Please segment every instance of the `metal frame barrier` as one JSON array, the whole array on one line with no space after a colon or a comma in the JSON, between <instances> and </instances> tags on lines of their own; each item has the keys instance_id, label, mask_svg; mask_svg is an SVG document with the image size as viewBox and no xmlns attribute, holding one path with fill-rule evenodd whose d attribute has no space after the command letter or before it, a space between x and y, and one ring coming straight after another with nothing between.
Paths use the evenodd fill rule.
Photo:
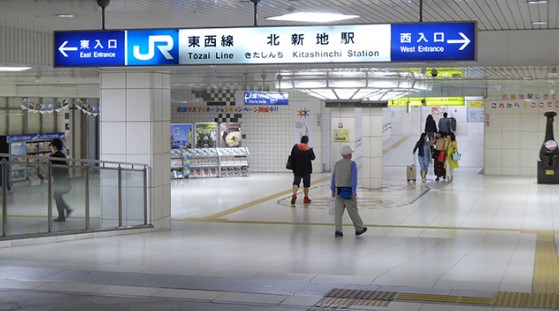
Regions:
<instances>
[{"instance_id":1,"label":"metal frame barrier","mask_svg":"<svg viewBox=\"0 0 559 311\"><path fill-rule=\"evenodd\" d=\"M56 158L10 154L0 154L0 174L2 201L2 233L1 240L36 237L65 234L74 234L123 229L152 228L151 220L149 216L148 204L149 194L148 189L151 179L151 168L146 164L76 159L66 158L67 165L52 164L52 160L60 162L61 158ZM10 222L9 207L10 203L8 199L8 195L13 195L15 183L13 183L10 191L9 187L11 170L11 165L25 165L27 170L31 167L42 168L46 173L38 187L46 188L47 196L46 230L38 232L28 233L9 234L9 230L14 224ZM70 179L78 179L83 180L83 189L84 225L78 229L72 228L53 231L53 169L63 167L75 173ZM117 214L116 225L94 229L91 223L91 195L90 191L92 176L101 176L104 171L117 171L116 190L117 195L116 206L109 206L109 212L112 211ZM124 225L124 188L128 185L123 183L123 178L129 177L131 173L143 174L137 182L141 187L143 210L138 212L144 217L140 224ZM34 216L41 221L45 216ZM30 180L21 182L31 184ZM24 185L21 187L36 187ZM97 175L91 173L97 171ZM98 189L101 193L101 185ZM103 205L104 210L108 207Z\"/></svg>"}]
</instances>

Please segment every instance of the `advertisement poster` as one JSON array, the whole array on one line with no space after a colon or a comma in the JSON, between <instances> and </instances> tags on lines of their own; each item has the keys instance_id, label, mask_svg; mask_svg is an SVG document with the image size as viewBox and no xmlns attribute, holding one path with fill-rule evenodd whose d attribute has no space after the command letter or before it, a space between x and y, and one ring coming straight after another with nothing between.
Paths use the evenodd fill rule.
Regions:
<instances>
[{"instance_id":1,"label":"advertisement poster","mask_svg":"<svg viewBox=\"0 0 559 311\"><path fill-rule=\"evenodd\" d=\"M185 124L171 124L170 128L171 142L171 149L185 149L192 148L193 142L193 131L192 133L193 128L192 124L183 123Z\"/></svg>"},{"instance_id":2,"label":"advertisement poster","mask_svg":"<svg viewBox=\"0 0 559 311\"><path fill-rule=\"evenodd\" d=\"M217 147L218 131L218 124L215 122L209 122L205 123L195 123L195 136L196 148L213 148Z\"/></svg>"},{"instance_id":3,"label":"advertisement poster","mask_svg":"<svg viewBox=\"0 0 559 311\"><path fill-rule=\"evenodd\" d=\"M241 147L242 134L241 129L241 123L219 123L219 147Z\"/></svg>"},{"instance_id":4,"label":"advertisement poster","mask_svg":"<svg viewBox=\"0 0 559 311\"><path fill-rule=\"evenodd\" d=\"M349 129L334 129L333 141L336 142L349 142Z\"/></svg>"}]
</instances>

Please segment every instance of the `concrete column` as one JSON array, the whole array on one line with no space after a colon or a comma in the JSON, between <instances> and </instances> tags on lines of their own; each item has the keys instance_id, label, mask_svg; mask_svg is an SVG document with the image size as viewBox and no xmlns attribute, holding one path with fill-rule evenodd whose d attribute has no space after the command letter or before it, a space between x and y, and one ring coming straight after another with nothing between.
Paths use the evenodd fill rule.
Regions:
<instances>
[{"instance_id":1,"label":"concrete column","mask_svg":"<svg viewBox=\"0 0 559 311\"><path fill-rule=\"evenodd\" d=\"M382 108L362 108L362 172L360 172L360 178L361 186L365 188L379 188L383 186L383 176L382 172L383 166L383 136L382 132L383 126L383 117Z\"/></svg>"},{"instance_id":2,"label":"concrete column","mask_svg":"<svg viewBox=\"0 0 559 311\"><path fill-rule=\"evenodd\" d=\"M151 222L157 230L169 230L171 222L170 199L170 179L169 175L170 161L170 74L158 72L132 72L114 70L100 73L100 159L108 161L130 162L150 165L152 181L148 188L148 209ZM115 220L114 212L116 199L114 187L115 173L101 175L102 219L104 225ZM137 190L133 189L124 194L126 203L123 207L125 218L130 219L136 219L141 218L138 207L139 203Z\"/></svg>"},{"instance_id":3,"label":"concrete column","mask_svg":"<svg viewBox=\"0 0 559 311\"><path fill-rule=\"evenodd\" d=\"M332 165L341 158L340 154L341 148L345 145L349 145L354 151L353 159L358 164L359 172L359 187L368 188L379 188L383 186L382 174L383 162L383 139L382 135L383 119L382 108L330 108L331 116L331 126L333 131L341 128L349 130L349 142L338 142L332 143ZM333 132L330 137L333 137Z\"/></svg>"}]
</instances>

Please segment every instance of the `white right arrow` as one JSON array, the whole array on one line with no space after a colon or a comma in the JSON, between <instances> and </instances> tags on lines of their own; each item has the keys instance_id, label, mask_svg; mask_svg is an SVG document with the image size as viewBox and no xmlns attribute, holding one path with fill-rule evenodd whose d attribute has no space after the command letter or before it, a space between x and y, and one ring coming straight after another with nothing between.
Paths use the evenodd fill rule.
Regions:
<instances>
[{"instance_id":1,"label":"white right arrow","mask_svg":"<svg viewBox=\"0 0 559 311\"><path fill-rule=\"evenodd\" d=\"M459 35L464 39L457 39L449 40L446 42L451 44L456 43L463 43L463 44L459 49L459 50L463 50L471 41L470 39L461 32L459 32Z\"/></svg>"},{"instance_id":2,"label":"white right arrow","mask_svg":"<svg viewBox=\"0 0 559 311\"><path fill-rule=\"evenodd\" d=\"M65 47L68 42L69 41L65 41L58 49L63 56L64 54L64 57L68 57L68 55L64 52L67 51L76 51L79 49L76 47Z\"/></svg>"}]
</instances>

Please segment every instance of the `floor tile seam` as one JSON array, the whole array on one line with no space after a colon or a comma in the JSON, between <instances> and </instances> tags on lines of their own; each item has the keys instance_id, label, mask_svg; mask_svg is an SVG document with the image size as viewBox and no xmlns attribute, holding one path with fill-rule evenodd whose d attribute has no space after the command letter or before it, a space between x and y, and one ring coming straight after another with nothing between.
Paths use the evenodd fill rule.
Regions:
<instances>
[{"instance_id":1,"label":"floor tile seam","mask_svg":"<svg viewBox=\"0 0 559 311\"><path fill-rule=\"evenodd\" d=\"M83 292L79 288L90 287L98 287L97 291L103 291L106 287L125 288L135 288L144 290L148 289L188 291L217 292L226 292L252 294L273 295L294 296L307 297L309 292L318 292L317 296L323 295L329 291L335 289L358 290L374 290L393 291L395 287L399 292L406 293L429 292L437 294L448 294L467 291L463 289L428 287L416 287L388 285L373 283L361 284L363 283L337 282L318 282L294 280L264 279L248 279L222 278L213 279L213 284L221 284L224 279L235 283L230 285L240 290L218 288L219 286L210 289L209 286L204 286L194 287L191 282L189 287L177 287L170 284L162 284L158 286L140 286L133 283L136 280L130 280L131 283L125 285L106 282L88 282L88 283L72 281L40 280L14 280L9 284L4 284L0 285L4 289L9 289L22 288L16 285L21 285L35 289L47 287L52 284L54 287L67 286L75 286L75 292ZM268 285L276 283L281 283L292 288L289 292L285 291L281 294L274 293L270 290L262 290L262 282ZM494 295L498 292L486 291L479 291L475 297L485 297L488 295ZM259 290L246 290L246 286L251 286ZM244 290L239 289L239 285L244 286ZM469 290L470 294L475 291ZM243 282L253 284L242 284ZM200 277L203 278L213 278L211 277ZM115 275L115 278L119 278L119 276ZM199 276L189 276L199 278ZM146 276L154 276L150 274Z\"/></svg>"},{"instance_id":2,"label":"floor tile seam","mask_svg":"<svg viewBox=\"0 0 559 311\"><path fill-rule=\"evenodd\" d=\"M296 304L293 297L308 298L308 295L287 295L263 293L250 293L234 291L220 291L150 287L107 285L103 286L93 291L84 292L83 290L68 288L48 288L49 284L62 283L68 285L73 283L55 282L36 282L34 288L23 289L17 286L4 286L1 290L25 290L39 292L53 292L86 295L105 296L136 297L169 299L170 298L188 301L202 301L212 303L233 301L243 303L256 303L270 305L286 304L287 300L291 298L289 305L309 306L309 304ZM440 289L441 293L437 293L432 287L428 293L417 293L417 291L407 291L407 286L387 286L400 289L392 301L397 302L454 304L463 305L482 305L501 306L511 303L498 301L504 296L513 301L520 298L522 303L532 306L545 307L550 300L555 301L557 295L537 293L519 292L493 292L488 295L460 295L452 290ZM351 284L344 283L347 286L338 286L334 283L328 283L331 288L346 291L351 291ZM313 297L318 299L325 297L330 290ZM199 298L202 293L212 296L212 298ZM384 291L383 285L376 286L376 291ZM83 286L93 286L98 284L79 283ZM279 298L271 302L267 302L265 298ZM237 299L225 298L232 296L240 297ZM140 291L134 294L134 288ZM152 294L145 294L149 289ZM166 293L172 289L173 294ZM548 295L550 298L545 299Z\"/></svg>"},{"instance_id":3,"label":"floor tile seam","mask_svg":"<svg viewBox=\"0 0 559 311\"><path fill-rule=\"evenodd\" d=\"M551 231L549 230L530 229L520 228L499 228L469 227L447 226L408 225L398 225L376 224L369 223L364 225L371 228L402 229L414 229L437 230L464 231L476 231L499 232L518 232L524 234L536 234L540 231ZM214 220L206 220L202 218L189 218L185 219L175 219L172 221L198 222L243 224L266 225L293 225L297 226L302 225L327 226L333 226L333 223L307 222L279 221L269 221L247 220L218 219ZM347 224L343 224L343 226L354 226L348 223ZM558 233L559 235L559 230L550 230Z\"/></svg>"},{"instance_id":4,"label":"floor tile seam","mask_svg":"<svg viewBox=\"0 0 559 311\"><path fill-rule=\"evenodd\" d=\"M51 293L53 292L67 294L74 294L103 297L129 297L184 300L185 301L193 301L211 303L218 303L231 302L255 304L268 305L289 305L305 307L309 307L313 304L305 303L296 304L296 300L286 301L291 297L296 297L292 295L276 295L261 293L250 293L222 291L197 290L187 289L176 289L152 287L136 287L142 290L152 290L153 294L146 295L146 294L130 292L131 286L125 286L107 285L94 291L85 292L81 290L73 290L70 288L65 289L57 288L52 289L44 288L39 289L33 288L23 289L19 287L6 287L0 288L0 291L5 290L15 290ZM253 299L237 299L233 300L225 298L231 295L235 295L242 298L242 294ZM271 296L278 297L280 302L267 302L264 298ZM210 298L200 298L200 295L204 293L216 297ZM169 294L165 292L169 290L173 290L174 294ZM112 287L109 292L104 292L108 287ZM42 284L42 288L50 283L46 282ZM179 293L184 291L184 296ZM304 295L300 298L306 298ZM127 293L123 293L125 289ZM196 295L192 294L196 291Z\"/></svg>"}]
</instances>

